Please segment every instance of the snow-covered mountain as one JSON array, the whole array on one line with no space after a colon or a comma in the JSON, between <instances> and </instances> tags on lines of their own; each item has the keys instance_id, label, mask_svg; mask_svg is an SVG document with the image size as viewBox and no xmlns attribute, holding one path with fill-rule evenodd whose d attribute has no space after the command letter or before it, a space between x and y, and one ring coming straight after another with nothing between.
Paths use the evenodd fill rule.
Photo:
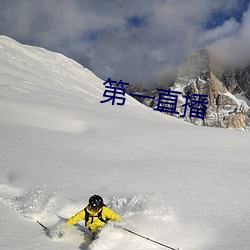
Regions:
<instances>
[{"instance_id":1,"label":"snow-covered mountain","mask_svg":"<svg viewBox=\"0 0 250 250\"><path fill-rule=\"evenodd\" d=\"M250 245L249 234L250 203L249 198L250 193L249 148L250 134L241 131L217 129L196 126L153 110L141 104L127 94L125 106L102 103L104 90L103 81L91 72L65 56L39 48L22 45L8 37L0 36L0 43L0 201L1 221L0 248L6 250L21 249L55 249L110 250L163 249L160 246L122 230L109 225L102 231L99 238L92 244L84 234L84 222L68 230L62 239L49 239L35 220L39 220L52 229L59 220L57 215L68 218L83 208L87 204L89 196L96 193L102 195L106 204L122 216L123 226L145 236L175 248L181 247L185 250L210 250L214 249L227 250L248 250Z\"/></svg>"},{"instance_id":2,"label":"snow-covered mountain","mask_svg":"<svg viewBox=\"0 0 250 250\"><path fill-rule=\"evenodd\" d=\"M203 49L189 57L178 67L176 79L171 86L171 91L181 92L183 96L179 96L178 101L178 113L165 113L182 119L183 119L194 124L212 127L216 127L242 129L248 130L250 126L249 89L250 80L249 82L249 69L229 71L223 73L216 70L208 50ZM193 94L200 95L207 95L208 104L204 120L194 117L189 117L190 107L188 106L186 110L187 114L184 118L180 117L184 114L186 99L182 97L187 95L188 92L191 97ZM147 96L154 96L155 100L154 101L147 99L138 99L143 103L148 106L155 108L158 104L159 98L157 91L158 86L148 91L146 90L141 91L137 88L133 89L131 85L127 92L141 92ZM165 88L168 89L169 85Z\"/></svg>"},{"instance_id":3,"label":"snow-covered mountain","mask_svg":"<svg viewBox=\"0 0 250 250\"><path fill-rule=\"evenodd\" d=\"M198 119L187 118L186 120L196 124L200 123L205 126L244 129L248 129L250 126L250 108L244 100L237 98L230 93L223 82L219 80L213 71L209 52L205 48L189 58L182 64L178 70L178 74L173 87L174 90L178 89L182 91L186 94L188 90L192 94L202 94L208 96L208 106L205 118L203 122ZM180 104L183 105L184 101Z\"/></svg>"}]
</instances>

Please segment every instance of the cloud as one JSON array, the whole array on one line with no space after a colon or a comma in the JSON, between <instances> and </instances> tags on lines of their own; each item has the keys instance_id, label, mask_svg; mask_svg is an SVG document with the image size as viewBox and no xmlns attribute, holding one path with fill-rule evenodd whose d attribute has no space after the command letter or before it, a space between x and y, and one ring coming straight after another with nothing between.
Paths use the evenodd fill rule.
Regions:
<instances>
[{"instance_id":1,"label":"cloud","mask_svg":"<svg viewBox=\"0 0 250 250\"><path fill-rule=\"evenodd\" d=\"M228 20L224 21L224 23L220 26L216 26L218 27L208 30L204 31L204 33L201 37L200 42L202 44L210 44L214 42L218 41L226 37L230 36L238 31L240 27L240 25L233 17Z\"/></svg>"},{"instance_id":2,"label":"cloud","mask_svg":"<svg viewBox=\"0 0 250 250\"><path fill-rule=\"evenodd\" d=\"M239 39L244 43L244 39L249 38L249 33L247 23L248 17L246 12L241 24L236 18L231 17L235 11L239 9L239 1L235 0L199 0L182 0L178 1L172 0L126 0L74 0L70 1L64 0L52 0L36 1L28 0L16 1L1 0L0 5L0 33L10 36L22 42L41 46L48 49L60 52L78 61L105 80L110 77L115 80L123 80L130 83L140 83L148 86L167 77L167 73L184 58L199 49L212 44L214 51L220 52L223 46L235 47ZM213 29L207 29L207 24L215 17L214 13L221 14L228 18L221 24L216 25L216 19ZM247 49L247 43L242 47ZM232 36L237 33L237 37Z\"/></svg>"},{"instance_id":3,"label":"cloud","mask_svg":"<svg viewBox=\"0 0 250 250\"><path fill-rule=\"evenodd\" d=\"M210 50L213 54L214 59L216 60L218 64L224 65L224 67L244 67L250 64L250 58L249 54L250 48L250 9L244 13L241 23L238 23L236 28L226 35L220 39L215 40L214 42L210 44ZM219 29L227 29L227 24L225 24Z\"/></svg>"}]
</instances>

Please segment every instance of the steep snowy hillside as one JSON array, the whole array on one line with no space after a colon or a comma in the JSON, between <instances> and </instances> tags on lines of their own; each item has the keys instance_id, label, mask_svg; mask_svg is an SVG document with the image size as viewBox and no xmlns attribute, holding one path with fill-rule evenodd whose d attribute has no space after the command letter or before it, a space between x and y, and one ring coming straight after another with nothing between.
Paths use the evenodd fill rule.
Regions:
<instances>
[{"instance_id":1,"label":"steep snowy hillside","mask_svg":"<svg viewBox=\"0 0 250 250\"><path fill-rule=\"evenodd\" d=\"M250 187L249 150L250 134L245 132L194 126L172 117L168 117L141 104L127 94L125 106L102 103L104 90L103 81L77 63L61 55L39 48L22 45L7 37L0 36L0 209L2 215L1 224L0 249L57 249L108 250L164 249L158 245L109 225L102 231L99 238L91 243L85 233L84 221L67 231L62 239L50 239L36 222L37 219L53 229L56 224L65 222L57 216L68 218L83 208L87 204L89 196L96 193L102 195L106 204L122 216L122 225L127 228L145 236L175 248L180 247L186 250L208 250L217 249L224 250L249 250Z\"/></svg>"}]
</instances>

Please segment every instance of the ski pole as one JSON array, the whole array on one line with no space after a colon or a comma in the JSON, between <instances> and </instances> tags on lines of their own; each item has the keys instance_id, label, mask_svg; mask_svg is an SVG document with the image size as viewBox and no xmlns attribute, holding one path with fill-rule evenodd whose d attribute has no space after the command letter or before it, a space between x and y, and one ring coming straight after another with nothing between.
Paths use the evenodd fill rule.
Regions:
<instances>
[{"instance_id":1,"label":"ski pole","mask_svg":"<svg viewBox=\"0 0 250 250\"><path fill-rule=\"evenodd\" d=\"M48 230L48 228L42 224L42 223L37 220L37 223L43 227L45 229L43 230Z\"/></svg>"},{"instance_id":2,"label":"ski pole","mask_svg":"<svg viewBox=\"0 0 250 250\"><path fill-rule=\"evenodd\" d=\"M152 242L167 248L173 250L181 250L178 248L174 248L166 245L162 243L156 241L144 236L130 230L125 228L121 228L124 230L130 233L145 239Z\"/></svg>"}]
</instances>

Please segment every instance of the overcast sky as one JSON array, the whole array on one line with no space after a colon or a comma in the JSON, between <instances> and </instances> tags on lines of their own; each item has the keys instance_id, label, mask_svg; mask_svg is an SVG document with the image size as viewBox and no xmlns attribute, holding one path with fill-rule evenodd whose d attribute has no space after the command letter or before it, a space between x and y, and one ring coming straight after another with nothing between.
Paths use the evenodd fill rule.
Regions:
<instances>
[{"instance_id":1,"label":"overcast sky","mask_svg":"<svg viewBox=\"0 0 250 250\"><path fill-rule=\"evenodd\" d=\"M147 87L166 76L170 69L174 67L182 60L201 48L211 47L221 61L225 63L250 63L250 15L249 0L0 0L0 33L13 38L20 42L39 46L62 53L76 60L105 80L110 77L117 81L122 80L129 83L141 83Z\"/></svg>"}]
</instances>

